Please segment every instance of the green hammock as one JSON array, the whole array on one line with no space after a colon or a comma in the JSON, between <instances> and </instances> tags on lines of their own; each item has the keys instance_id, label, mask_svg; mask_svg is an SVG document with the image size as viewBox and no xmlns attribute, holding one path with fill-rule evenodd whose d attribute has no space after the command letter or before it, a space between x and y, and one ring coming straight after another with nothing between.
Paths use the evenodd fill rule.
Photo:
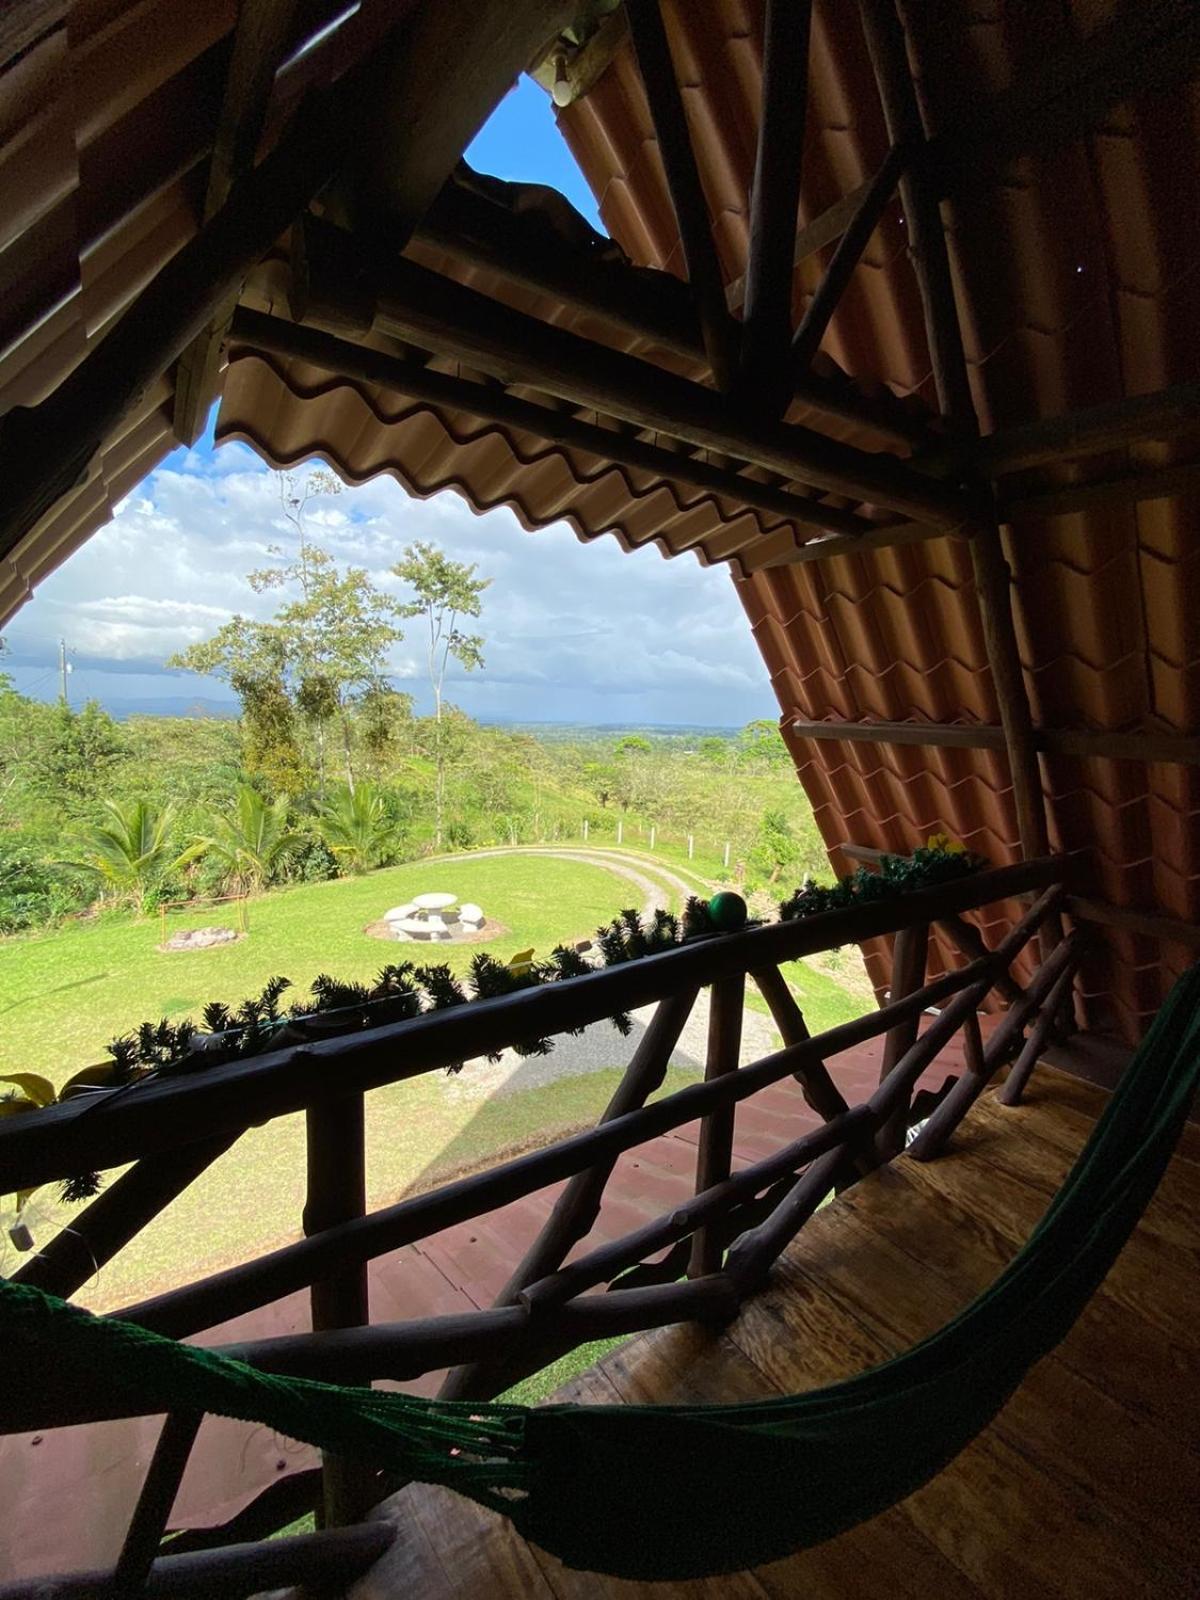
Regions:
<instances>
[{"instance_id":1,"label":"green hammock","mask_svg":"<svg viewBox=\"0 0 1200 1600\"><path fill-rule=\"evenodd\" d=\"M1064 1184L1031 1237L996 1283L940 1331L878 1367L825 1389L755 1404L724 1406L545 1406L440 1402L273 1375L122 1322L96 1317L35 1290L0 1282L0 1321L10 1371L29 1383L94 1393L97 1383L142 1412L194 1409L252 1421L336 1454L356 1456L415 1480L444 1484L510 1517L520 1533L573 1567L639 1579L684 1579L740 1570L821 1542L891 1506L932 1478L992 1420L1031 1366L1066 1335L1133 1231L1169 1161L1200 1075L1200 971L1197 966L1177 983Z\"/></svg>"}]
</instances>

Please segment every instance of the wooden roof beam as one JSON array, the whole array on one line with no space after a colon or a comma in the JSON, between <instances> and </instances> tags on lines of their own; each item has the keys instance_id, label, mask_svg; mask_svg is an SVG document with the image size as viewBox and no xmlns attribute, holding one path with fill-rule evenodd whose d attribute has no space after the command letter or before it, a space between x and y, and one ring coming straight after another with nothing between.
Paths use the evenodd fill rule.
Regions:
<instances>
[{"instance_id":1,"label":"wooden roof beam","mask_svg":"<svg viewBox=\"0 0 1200 1600\"><path fill-rule=\"evenodd\" d=\"M1194 492L1200 485L1200 461L1168 465L1091 481L1020 492L1001 497L1001 519L1006 522L1025 517L1049 517L1076 513L1097 505L1111 506L1137 503Z\"/></svg>"},{"instance_id":2,"label":"wooden roof beam","mask_svg":"<svg viewBox=\"0 0 1200 1600\"><path fill-rule=\"evenodd\" d=\"M314 248L308 285L297 284L296 315L321 320L354 318L389 335L458 359L509 384L528 383L552 395L727 456L827 492L859 500L942 529L958 528L977 507L958 487L927 479L894 457L862 451L800 427L779 423L751 424L711 389L522 313L408 260L373 253L369 242L309 220L306 234Z\"/></svg>"},{"instance_id":3,"label":"wooden roof beam","mask_svg":"<svg viewBox=\"0 0 1200 1600\"><path fill-rule=\"evenodd\" d=\"M918 522L909 521L892 524L882 524L854 537L836 531L781 550L775 537L765 538L736 552L735 562L742 576L747 577L754 573L848 556L862 556L884 549L919 543L944 536L946 531Z\"/></svg>"},{"instance_id":4,"label":"wooden roof beam","mask_svg":"<svg viewBox=\"0 0 1200 1600\"><path fill-rule=\"evenodd\" d=\"M634 49L645 89L679 231L689 280L693 290L709 361L717 387L725 393L732 388L736 374L738 332L727 308L724 279L714 240L682 98L658 0L628 0L627 16Z\"/></svg>"},{"instance_id":5,"label":"wooden roof beam","mask_svg":"<svg viewBox=\"0 0 1200 1600\"><path fill-rule=\"evenodd\" d=\"M207 224L228 198L234 183L252 167L266 117L276 72L292 39L300 0L241 0L206 191L202 221ZM223 337L237 297L223 303L216 316L181 356L176 366L173 427L176 436L183 445L192 446L203 432L209 407L216 394Z\"/></svg>"},{"instance_id":6,"label":"wooden roof beam","mask_svg":"<svg viewBox=\"0 0 1200 1600\"><path fill-rule=\"evenodd\" d=\"M247 347L308 363L352 380L378 386L427 404L465 412L481 420L528 432L551 443L585 451L620 465L692 487L803 525L839 531L849 538L869 533L872 525L850 513L745 477L738 473L581 419L570 411L553 409L512 395L496 385L468 381L334 335L240 307L231 323L231 339Z\"/></svg>"},{"instance_id":7,"label":"wooden roof beam","mask_svg":"<svg viewBox=\"0 0 1200 1600\"><path fill-rule=\"evenodd\" d=\"M455 260L492 269L517 285L561 299L564 304L602 319L625 334L647 340L687 360L703 364L707 359L693 296L688 285L665 271L596 259L562 241L524 217L452 180L446 185L414 231L414 239L441 249ZM849 380L845 387L810 373L797 376L793 391L796 401L838 421L865 428L898 448L929 446L932 435L921 415L910 415L891 395L878 399L855 392Z\"/></svg>"},{"instance_id":8,"label":"wooden roof beam","mask_svg":"<svg viewBox=\"0 0 1200 1600\"><path fill-rule=\"evenodd\" d=\"M983 724L970 725L915 722L816 720L795 717L787 725L800 737L816 740L879 745L1004 750L1005 736L1002 726ZM1054 755L1200 766L1200 737L1145 731L1125 732L1085 729L1033 729L1033 739L1038 749Z\"/></svg>"},{"instance_id":9,"label":"wooden roof beam","mask_svg":"<svg viewBox=\"0 0 1200 1600\"><path fill-rule=\"evenodd\" d=\"M780 415L791 391L786 350L792 326L793 267L792 252L796 232L807 99L812 0L768 0L764 44L762 108L751 199L749 248L741 349L741 388L745 400L768 415Z\"/></svg>"},{"instance_id":10,"label":"wooden roof beam","mask_svg":"<svg viewBox=\"0 0 1200 1600\"><path fill-rule=\"evenodd\" d=\"M1192 382L999 431L980 440L975 456L979 469L992 478L1052 463L1153 441L1166 441L1192 429L1200 429L1200 382Z\"/></svg>"}]
</instances>

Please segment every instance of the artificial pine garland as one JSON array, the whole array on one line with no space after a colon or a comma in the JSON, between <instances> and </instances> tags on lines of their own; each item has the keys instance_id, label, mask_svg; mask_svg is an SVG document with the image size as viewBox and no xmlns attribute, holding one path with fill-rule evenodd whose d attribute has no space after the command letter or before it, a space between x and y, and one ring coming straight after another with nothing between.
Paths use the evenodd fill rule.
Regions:
<instances>
[{"instance_id":1,"label":"artificial pine garland","mask_svg":"<svg viewBox=\"0 0 1200 1600\"><path fill-rule=\"evenodd\" d=\"M987 864L984 859L948 842L940 842L945 836L935 836L927 845L919 848L909 857L883 856L877 870L861 867L829 886L817 884L810 876L779 907L780 920L796 920L857 905L884 901L968 875Z\"/></svg>"}]
</instances>

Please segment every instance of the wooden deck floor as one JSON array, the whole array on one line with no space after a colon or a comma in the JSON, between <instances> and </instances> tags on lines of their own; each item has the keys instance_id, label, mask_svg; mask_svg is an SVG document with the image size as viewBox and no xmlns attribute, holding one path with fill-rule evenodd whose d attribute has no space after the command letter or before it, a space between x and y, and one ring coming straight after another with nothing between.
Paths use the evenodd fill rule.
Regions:
<instances>
[{"instance_id":1,"label":"wooden deck floor","mask_svg":"<svg viewBox=\"0 0 1200 1600\"><path fill-rule=\"evenodd\" d=\"M351 1592L351 1600L576 1600L638 1596L771 1600L775 1597L926 1599L1060 1597L1194 1596L1200 1592L1200 1277L1200 1132L1190 1127L1162 1190L1108 1280L1062 1347L1035 1369L995 1423L940 1476L897 1508L818 1548L751 1572L699 1582L645 1586L572 1571L517 1537L505 1521L441 1489L414 1485L380 1509L400 1525L392 1551ZM905 1158L861 1183L817 1216L793 1246L772 1284L723 1333L674 1327L634 1339L564 1389L558 1397L604 1403L739 1401L819 1386L875 1363L932 1331L990 1282L1028 1234L1078 1151L1104 1098L1101 1091L1043 1067L1025 1106L1008 1111L986 1095L961 1131L952 1152L924 1167Z\"/></svg>"}]
</instances>

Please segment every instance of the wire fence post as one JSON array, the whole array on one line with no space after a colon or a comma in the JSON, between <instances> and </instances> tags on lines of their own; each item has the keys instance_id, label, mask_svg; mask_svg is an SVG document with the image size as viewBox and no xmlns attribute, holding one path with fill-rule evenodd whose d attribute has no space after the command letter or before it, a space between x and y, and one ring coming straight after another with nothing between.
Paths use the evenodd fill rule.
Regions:
<instances>
[{"instance_id":1,"label":"wire fence post","mask_svg":"<svg viewBox=\"0 0 1200 1600\"><path fill-rule=\"evenodd\" d=\"M656 825L651 825L650 830L649 843L649 847L652 852L655 848L656 830Z\"/></svg>"},{"instance_id":2,"label":"wire fence post","mask_svg":"<svg viewBox=\"0 0 1200 1600\"><path fill-rule=\"evenodd\" d=\"M723 854L723 869L727 871L730 863L730 855L731 849L730 842L726 841L724 845Z\"/></svg>"},{"instance_id":3,"label":"wire fence post","mask_svg":"<svg viewBox=\"0 0 1200 1600\"><path fill-rule=\"evenodd\" d=\"M585 818L582 824L582 837L585 842L588 840L589 828L589 821Z\"/></svg>"},{"instance_id":4,"label":"wire fence post","mask_svg":"<svg viewBox=\"0 0 1200 1600\"><path fill-rule=\"evenodd\" d=\"M623 818L618 817L617 822L617 836L616 841L618 845L621 845L623 841Z\"/></svg>"},{"instance_id":5,"label":"wire fence post","mask_svg":"<svg viewBox=\"0 0 1200 1600\"><path fill-rule=\"evenodd\" d=\"M689 833L688 836L688 859L691 860L694 856L694 836Z\"/></svg>"}]
</instances>

